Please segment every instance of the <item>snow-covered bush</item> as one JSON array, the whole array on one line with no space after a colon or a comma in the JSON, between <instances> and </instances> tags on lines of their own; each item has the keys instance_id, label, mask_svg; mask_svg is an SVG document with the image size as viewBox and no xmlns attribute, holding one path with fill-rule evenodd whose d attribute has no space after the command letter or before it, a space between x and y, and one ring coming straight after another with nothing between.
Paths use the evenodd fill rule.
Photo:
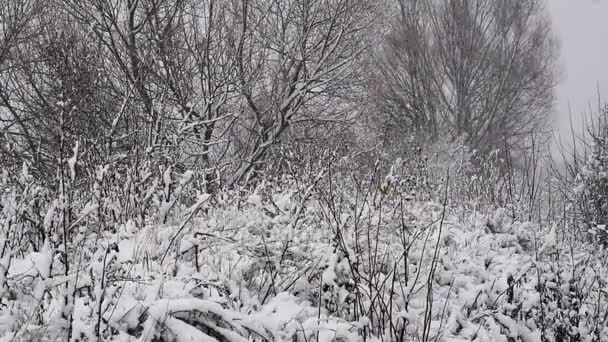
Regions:
<instances>
[{"instance_id":1,"label":"snow-covered bush","mask_svg":"<svg viewBox=\"0 0 608 342\"><path fill-rule=\"evenodd\" d=\"M599 129L591 134L592 141L591 152L586 162L577 176L575 190L577 205L592 241L608 246L608 232L606 228L608 224L608 123L608 107L602 113L599 122Z\"/></svg>"},{"instance_id":2,"label":"snow-covered bush","mask_svg":"<svg viewBox=\"0 0 608 342\"><path fill-rule=\"evenodd\" d=\"M604 254L580 253L569 259L556 233L546 234L538 224L522 221L505 208L485 212L466 207L452 192L459 173L436 179L432 195L418 196L407 178L411 160L375 161L371 170L358 169L352 159L331 157L309 163L306 172L259 178L249 187L218 190L212 194L204 193L195 173L166 166L156 169L145 163L138 167L114 169L110 166L98 168L93 178L83 181L91 189L71 188L73 178L67 177L63 192L36 182L25 166L19 174L4 172L0 182L0 340L145 341L175 341L213 339L223 342L240 340L309 342L340 341L550 341L589 335L603 342L607 299L601 290L608 276L602 265Z\"/></svg>"},{"instance_id":3,"label":"snow-covered bush","mask_svg":"<svg viewBox=\"0 0 608 342\"><path fill-rule=\"evenodd\" d=\"M483 153L468 147L460 140L448 141L440 139L422 144L414 136L410 140L379 155L380 164L379 173L388 174L400 182L398 191L418 200L430 200L442 202L444 194L444 183L449 174L449 200L454 203L460 203L462 208L489 213L498 208L507 208L512 217L527 221L533 213L538 213L540 205L539 191L540 146L533 144L527 149L518 152L498 150Z\"/></svg>"}]
</instances>

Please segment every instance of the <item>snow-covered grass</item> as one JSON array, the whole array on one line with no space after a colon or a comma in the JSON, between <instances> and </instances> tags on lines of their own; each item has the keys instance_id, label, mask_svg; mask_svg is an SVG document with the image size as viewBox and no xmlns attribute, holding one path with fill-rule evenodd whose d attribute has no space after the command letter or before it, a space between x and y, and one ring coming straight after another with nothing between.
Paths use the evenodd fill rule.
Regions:
<instances>
[{"instance_id":1,"label":"snow-covered grass","mask_svg":"<svg viewBox=\"0 0 608 342\"><path fill-rule=\"evenodd\" d=\"M77 341L406 341L608 341L607 252L573 240L566 224L542 226L533 222L522 222L513 210L468 208L454 201L449 176L427 200L413 198L393 168L384 176L376 169L364 180L329 170L316 171L304 186L289 177L280 182L263 182L251 191L222 191L212 195L198 193L194 174L176 175L168 168L156 176L143 170L123 177L109 177L107 168L99 171L90 191L74 189L59 195L34 182L26 168L18 175L3 174L0 189L0 307L0 341L72 340Z\"/></svg>"}]
</instances>

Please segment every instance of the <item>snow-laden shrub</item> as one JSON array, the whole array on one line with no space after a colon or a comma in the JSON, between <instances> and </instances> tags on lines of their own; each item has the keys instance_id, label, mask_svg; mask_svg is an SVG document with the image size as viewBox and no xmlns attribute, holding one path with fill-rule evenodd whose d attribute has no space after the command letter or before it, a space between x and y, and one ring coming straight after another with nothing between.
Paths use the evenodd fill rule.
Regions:
<instances>
[{"instance_id":1,"label":"snow-laden shrub","mask_svg":"<svg viewBox=\"0 0 608 342\"><path fill-rule=\"evenodd\" d=\"M599 243L605 246L608 246L608 231L606 227L608 224L608 124L608 107L602 113L599 124L599 129L591 134L592 141L591 152L586 162L577 176L575 193L578 208L581 213L588 232L592 241Z\"/></svg>"},{"instance_id":2,"label":"snow-laden shrub","mask_svg":"<svg viewBox=\"0 0 608 342\"><path fill-rule=\"evenodd\" d=\"M522 219L528 219L533 212L537 213L540 205L539 192L539 169L541 145L532 143L529 148L516 152L497 149L481 152L466 145L462 139L448 140L444 138L428 141L414 135L410 139L391 144L379 154L371 155L380 165L374 164L380 174L387 174L399 180L399 191L413 199L442 202L444 194L444 184L448 174L450 182L448 195L451 202L460 203L467 210L473 209L487 213L497 208L507 208L513 216Z\"/></svg>"},{"instance_id":3,"label":"snow-laden shrub","mask_svg":"<svg viewBox=\"0 0 608 342\"><path fill-rule=\"evenodd\" d=\"M319 163L306 181L279 175L260 180L254 187L219 190L213 194L201 194L195 173L175 171L171 168L119 170L103 167L96 175L91 192L72 191L69 202L28 177L27 170L1 178L0 243L0 340L149 341L215 340L220 341L369 342L436 341L541 341L560 341L558 336L604 336L606 298L602 291L608 277L603 267L581 269L581 253L572 258L555 260L557 235L544 233L538 224L517 221L510 210L502 209L486 214L468 209L451 197L451 187L440 186L449 202L419 201L404 178L407 161L377 162L371 172L362 178L346 160L334 160L335 164ZM588 253L587 266L606 264L599 253Z\"/></svg>"},{"instance_id":4,"label":"snow-laden shrub","mask_svg":"<svg viewBox=\"0 0 608 342\"><path fill-rule=\"evenodd\" d=\"M537 301L526 310L520 310L519 314L522 318L534 322L542 334L543 341L608 341L608 308L605 304L607 297L605 291L607 283L608 269L605 264L606 256L605 252L594 252L586 248L573 248L567 243L562 242L555 244L550 252L544 251L542 257L545 261L538 260L533 271L529 275L535 285Z\"/></svg>"}]
</instances>

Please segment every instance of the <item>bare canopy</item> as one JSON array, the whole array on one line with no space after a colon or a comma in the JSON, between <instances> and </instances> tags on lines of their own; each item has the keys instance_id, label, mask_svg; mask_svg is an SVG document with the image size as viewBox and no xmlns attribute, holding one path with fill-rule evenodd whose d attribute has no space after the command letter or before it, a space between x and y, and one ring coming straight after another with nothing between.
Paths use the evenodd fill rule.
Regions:
<instances>
[{"instance_id":1,"label":"bare canopy","mask_svg":"<svg viewBox=\"0 0 608 342\"><path fill-rule=\"evenodd\" d=\"M551 31L543 0L507 0L503 1L485 0L398 0L399 15L377 56L376 74L371 88L376 108L401 129L413 129L436 135L439 130L448 130L453 137L462 137L471 148L481 149L517 144L532 133L542 130L554 100L557 48L557 42Z\"/></svg>"}]
</instances>

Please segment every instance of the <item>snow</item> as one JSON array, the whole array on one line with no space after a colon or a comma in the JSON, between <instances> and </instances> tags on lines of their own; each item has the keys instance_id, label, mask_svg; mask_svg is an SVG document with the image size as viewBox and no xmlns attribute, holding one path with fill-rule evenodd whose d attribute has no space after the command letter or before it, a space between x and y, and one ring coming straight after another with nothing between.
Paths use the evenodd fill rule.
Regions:
<instances>
[{"instance_id":1,"label":"snow","mask_svg":"<svg viewBox=\"0 0 608 342\"><path fill-rule=\"evenodd\" d=\"M253 194L248 196L247 201L250 204L259 207L263 207L263 203L262 198L260 195L256 194Z\"/></svg>"},{"instance_id":2,"label":"snow","mask_svg":"<svg viewBox=\"0 0 608 342\"><path fill-rule=\"evenodd\" d=\"M392 202L394 206L382 207L379 200L357 207L351 203L330 217L326 203L313 196L301 201L301 191L277 187L275 193L195 193L193 172L187 171L173 184L171 172L165 172L141 191L155 203L146 219L122 218L101 231L98 214L108 216L109 209L123 202L83 201L73 211L74 237L68 241L69 273L65 275L64 250L60 234L48 236L36 251L25 241L0 258L0 306L0 340L11 340L17 330L25 336L46 327L58 337L67 325L60 313L73 310L72 333L92 341L97 338L96 323L101 320L102 340L127 341L161 340L242 342L252 340L283 341L363 341L363 330L369 341L397 341L393 328L403 332L403 340L417 340L421 335L426 311L430 316L430 339L440 341L542 341L539 310L544 309L552 323L558 323L558 313L583 319L596 313L600 284L608 275L601 250L572 252L563 240L560 226L518 221L505 207L483 213L458 207L446 209L440 242L438 229L444 206L432 201ZM8 227L23 212L14 195L3 197L0 227ZM552 295L574 306L579 299L571 295L570 284L585 279L585 289L593 289L580 306L561 311ZM57 199L40 208L39 225L49 232L57 229ZM0 245L11 241L6 228L2 228ZM435 246L438 246L435 273L431 274ZM169 218L165 224L158 223L159 212ZM589 335L589 322L577 328ZM397 180L392 173L385 191ZM168 204L162 196L173 191ZM73 303L65 304L63 298L73 298Z\"/></svg>"},{"instance_id":3,"label":"snow","mask_svg":"<svg viewBox=\"0 0 608 342\"><path fill-rule=\"evenodd\" d=\"M76 165L78 160L79 142L80 141L76 141L76 143L73 149L73 153L72 157L69 158L67 162L69 167L70 177L72 183L74 182L76 175Z\"/></svg>"},{"instance_id":4,"label":"snow","mask_svg":"<svg viewBox=\"0 0 608 342\"><path fill-rule=\"evenodd\" d=\"M18 277L22 278L27 276L34 277L40 276L43 280L49 278L50 267L52 258L50 254L50 249L47 242L41 252L32 252L23 259L13 259L8 271L8 277Z\"/></svg>"}]
</instances>

